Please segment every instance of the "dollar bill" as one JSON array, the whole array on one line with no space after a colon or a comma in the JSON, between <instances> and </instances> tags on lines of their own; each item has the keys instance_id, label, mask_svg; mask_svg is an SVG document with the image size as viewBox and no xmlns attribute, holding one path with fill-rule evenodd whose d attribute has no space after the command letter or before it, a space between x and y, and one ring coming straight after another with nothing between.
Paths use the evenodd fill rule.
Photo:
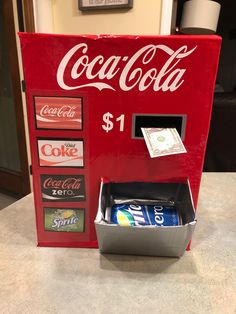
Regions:
<instances>
[{"instance_id":1,"label":"dollar bill","mask_svg":"<svg viewBox=\"0 0 236 314\"><path fill-rule=\"evenodd\" d=\"M174 154L186 153L187 152L179 135L176 129L174 128L141 128L147 147L151 158L169 155Z\"/></svg>"}]
</instances>

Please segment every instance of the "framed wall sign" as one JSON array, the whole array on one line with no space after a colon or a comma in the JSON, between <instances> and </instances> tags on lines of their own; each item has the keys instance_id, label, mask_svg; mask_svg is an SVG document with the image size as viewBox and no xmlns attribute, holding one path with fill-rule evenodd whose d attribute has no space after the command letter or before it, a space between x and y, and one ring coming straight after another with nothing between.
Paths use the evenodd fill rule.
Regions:
<instances>
[{"instance_id":1,"label":"framed wall sign","mask_svg":"<svg viewBox=\"0 0 236 314\"><path fill-rule=\"evenodd\" d=\"M79 10L84 11L90 10L107 9L128 9L133 7L133 0L79 0Z\"/></svg>"}]
</instances>

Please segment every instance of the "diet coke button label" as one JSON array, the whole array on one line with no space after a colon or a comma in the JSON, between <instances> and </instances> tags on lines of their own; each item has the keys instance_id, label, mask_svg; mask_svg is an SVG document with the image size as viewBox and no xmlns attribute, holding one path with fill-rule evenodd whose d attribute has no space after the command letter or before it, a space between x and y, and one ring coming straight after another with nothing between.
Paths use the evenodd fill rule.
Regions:
<instances>
[{"instance_id":1,"label":"diet coke button label","mask_svg":"<svg viewBox=\"0 0 236 314\"><path fill-rule=\"evenodd\" d=\"M55 139L38 139L38 144L39 162L40 166L49 167L83 167L84 165L83 144L83 140L73 139L74 140L59 139L53 140Z\"/></svg>"},{"instance_id":2,"label":"diet coke button label","mask_svg":"<svg viewBox=\"0 0 236 314\"><path fill-rule=\"evenodd\" d=\"M39 129L65 129L82 130L82 98L64 97L40 97L36 96L38 97L34 97L35 108L36 126Z\"/></svg>"}]
</instances>

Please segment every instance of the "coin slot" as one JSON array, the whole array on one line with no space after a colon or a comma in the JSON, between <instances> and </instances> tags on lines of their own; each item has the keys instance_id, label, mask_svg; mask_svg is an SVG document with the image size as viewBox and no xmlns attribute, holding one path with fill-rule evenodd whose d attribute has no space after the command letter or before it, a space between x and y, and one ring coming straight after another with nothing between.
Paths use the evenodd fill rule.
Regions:
<instances>
[{"instance_id":1,"label":"coin slot","mask_svg":"<svg viewBox=\"0 0 236 314\"><path fill-rule=\"evenodd\" d=\"M135 114L133 115L133 119L132 138L136 139L143 138L143 134L142 133L141 128L176 128L177 131L181 137L182 141L183 140L185 135L186 119L186 115L145 115Z\"/></svg>"}]
</instances>

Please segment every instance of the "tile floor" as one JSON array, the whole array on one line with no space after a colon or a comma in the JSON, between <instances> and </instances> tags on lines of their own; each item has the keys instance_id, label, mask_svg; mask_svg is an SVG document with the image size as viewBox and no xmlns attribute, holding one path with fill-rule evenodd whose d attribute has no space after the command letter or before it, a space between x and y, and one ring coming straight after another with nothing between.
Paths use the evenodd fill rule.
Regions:
<instances>
[{"instance_id":1,"label":"tile floor","mask_svg":"<svg viewBox=\"0 0 236 314\"><path fill-rule=\"evenodd\" d=\"M6 194L4 194L0 192L0 210L10 205L18 200L18 199L12 196L10 196Z\"/></svg>"}]
</instances>

